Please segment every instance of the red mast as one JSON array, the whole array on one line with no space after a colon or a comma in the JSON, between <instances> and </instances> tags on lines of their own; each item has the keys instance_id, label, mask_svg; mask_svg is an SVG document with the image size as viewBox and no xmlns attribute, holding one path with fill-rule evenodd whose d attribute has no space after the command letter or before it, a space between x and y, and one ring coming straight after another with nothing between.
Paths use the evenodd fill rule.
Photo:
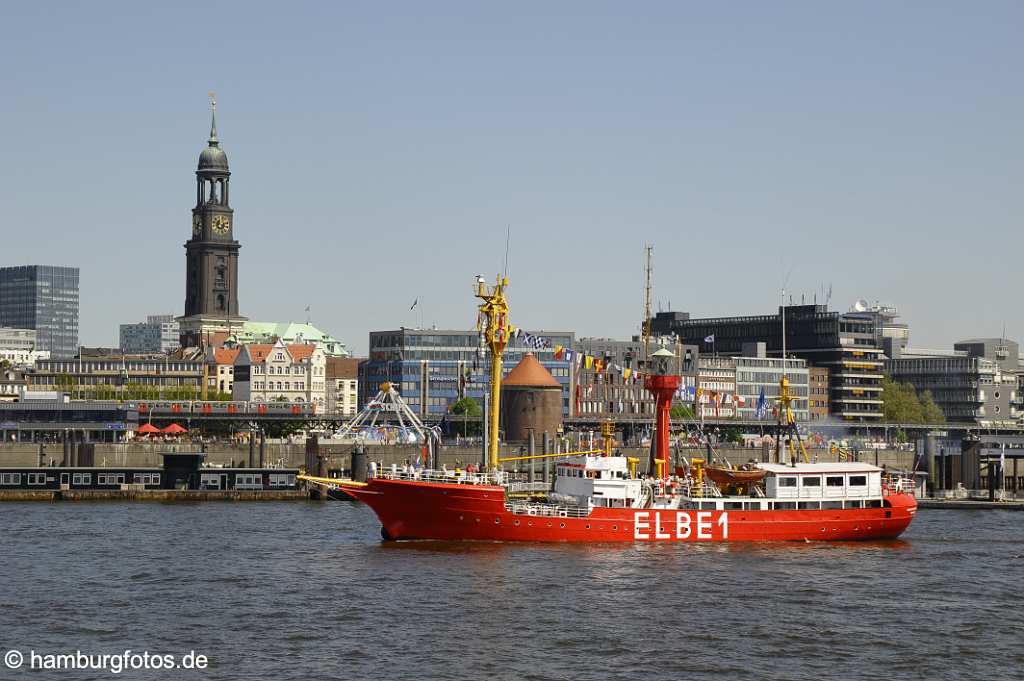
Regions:
<instances>
[{"instance_id":1,"label":"red mast","mask_svg":"<svg viewBox=\"0 0 1024 681\"><path fill-rule=\"evenodd\" d=\"M669 463L669 440L670 412L673 397L680 385L681 377L670 373L670 360L675 358L674 354L665 348L661 348L651 355L653 367L653 373L649 373L645 380L645 388L655 396L656 404L655 462L657 466L657 474L659 478L666 479L670 476Z\"/></svg>"}]
</instances>

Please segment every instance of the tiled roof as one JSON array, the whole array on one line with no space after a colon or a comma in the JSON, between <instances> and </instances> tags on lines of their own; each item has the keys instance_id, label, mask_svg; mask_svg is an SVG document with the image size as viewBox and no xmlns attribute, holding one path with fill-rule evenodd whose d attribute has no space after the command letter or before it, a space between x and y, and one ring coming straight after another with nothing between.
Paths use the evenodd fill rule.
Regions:
<instances>
[{"instance_id":1,"label":"tiled roof","mask_svg":"<svg viewBox=\"0 0 1024 681\"><path fill-rule=\"evenodd\" d=\"M539 387L552 387L561 388L561 385L537 359L532 353L527 353L523 358L508 374L502 381L502 386Z\"/></svg>"},{"instance_id":2,"label":"tiled roof","mask_svg":"<svg viewBox=\"0 0 1024 681\"><path fill-rule=\"evenodd\" d=\"M316 351L316 346L312 344L307 344L299 345L287 345L287 348L294 362L302 361L310 357Z\"/></svg>"},{"instance_id":3,"label":"tiled roof","mask_svg":"<svg viewBox=\"0 0 1024 681\"><path fill-rule=\"evenodd\" d=\"M251 344L246 346L252 364L257 364L263 363L273 348L273 345L269 344Z\"/></svg>"},{"instance_id":4,"label":"tiled roof","mask_svg":"<svg viewBox=\"0 0 1024 681\"><path fill-rule=\"evenodd\" d=\"M214 362L218 365L224 365L233 364L240 353L240 349L238 348L231 349L227 348L214 348Z\"/></svg>"}]
</instances>

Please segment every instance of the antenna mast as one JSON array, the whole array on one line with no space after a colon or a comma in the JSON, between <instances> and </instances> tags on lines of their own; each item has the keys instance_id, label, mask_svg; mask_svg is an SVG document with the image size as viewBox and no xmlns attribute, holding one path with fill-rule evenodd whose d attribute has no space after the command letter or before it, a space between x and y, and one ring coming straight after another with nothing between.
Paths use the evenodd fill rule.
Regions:
<instances>
[{"instance_id":1,"label":"antenna mast","mask_svg":"<svg viewBox=\"0 0 1024 681\"><path fill-rule=\"evenodd\" d=\"M645 371L648 363L649 347L651 332L651 284L652 262L652 252L653 248L649 243L645 247L645 287L644 314L642 326L643 355Z\"/></svg>"}]
</instances>

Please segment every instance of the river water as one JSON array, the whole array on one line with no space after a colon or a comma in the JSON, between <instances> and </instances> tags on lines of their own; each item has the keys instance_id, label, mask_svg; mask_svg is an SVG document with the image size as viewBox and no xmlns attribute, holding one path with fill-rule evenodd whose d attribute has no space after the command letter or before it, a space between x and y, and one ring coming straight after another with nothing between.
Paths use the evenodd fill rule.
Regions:
<instances>
[{"instance_id":1,"label":"river water","mask_svg":"<svg viewBox=\"0 0 1024 681\"><path fill-rule=\"evenodd\" d=\"M872 543L562 545L381 543L375 516L361 504L333 501L229 504L69 503L0 504L0 652L118 654L126 650L181 656L193 650L209 658L207 670L29 673L0 666L0 678L421 679L905 679L1024 679L1024 513L923 510L900 542Z\"/></svg>"}]
</instances>

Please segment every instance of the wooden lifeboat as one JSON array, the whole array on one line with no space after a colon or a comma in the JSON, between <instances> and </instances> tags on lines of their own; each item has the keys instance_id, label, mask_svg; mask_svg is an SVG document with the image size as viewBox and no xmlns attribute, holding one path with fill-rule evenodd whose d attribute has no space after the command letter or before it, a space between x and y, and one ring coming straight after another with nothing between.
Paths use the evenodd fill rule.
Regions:
<instances>
[{"instance_id":1,"label":"wooden lifeboat","mask_svg":"<svg viewBox=\"0 0 1024 681\"><path fill-rule=\"evenodd\" d=\"M704 472L705 476L721 487L744 486L759 482L766 476L767 471L760 469L745 470L741 469L731 469L722 467L704 466Z\"/></svg>"}]
</instances>

